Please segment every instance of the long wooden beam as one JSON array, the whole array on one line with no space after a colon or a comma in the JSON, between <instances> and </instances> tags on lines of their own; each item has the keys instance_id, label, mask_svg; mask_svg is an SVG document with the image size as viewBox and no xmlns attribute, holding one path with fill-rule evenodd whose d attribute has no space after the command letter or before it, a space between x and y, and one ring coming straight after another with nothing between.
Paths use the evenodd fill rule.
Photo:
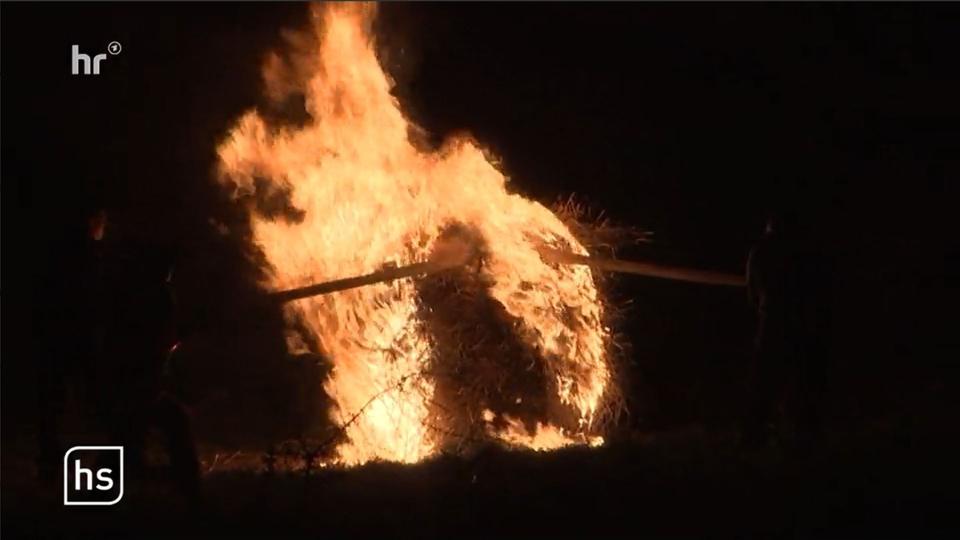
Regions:
<instances>
[{"instance_id":1,"label":"long wooden beam","mask_svg":"<svg viewBox=\"0 0 960 540\"><path fill-rule=\"evenodd\" d=\"M711 285L734 286L745 286L745 279L742 275L703 270L648 262L632 261L586 256L549 248L543 247L538 250L545 260L559 264L586 265L598 270L639 275L658 278L692 282Z\"/></svg>"},{"instance_id":2,"label":"long wooden beam","mask_svg":"<svg viewBox=\"0 0 960 540\"><path fill-rule=\"evenodd\" d=\"M568 265L586 265L601 271L616 272L712 285L733 286L745 286L744 276L739 275L645 262L623 260L586 256L549 248L543 247L538 250L545 261ZM466 261L457 257L449 257L441 259L412 264L406 266L386 268L369 274L319 283L297 288L271 293L270 297L274 300L282 303L304 298L336 292L403 278L425 276L463 265Z\"/></svg>"},{"instance_id":3,"label":"long wooden beam","mask_svg":"<svg viewBox=\"0 0 960 540\"><path fill-rule=\"evenodd\" d=\"M356 288L363 286L405 278L433 274L451 268L462 265L462 262L440 262L428 261L400 267L386 268L369 274L319 283L297 288L270 293L270 297L279 302L284 302Z\"/></svg>"}]
</instances>

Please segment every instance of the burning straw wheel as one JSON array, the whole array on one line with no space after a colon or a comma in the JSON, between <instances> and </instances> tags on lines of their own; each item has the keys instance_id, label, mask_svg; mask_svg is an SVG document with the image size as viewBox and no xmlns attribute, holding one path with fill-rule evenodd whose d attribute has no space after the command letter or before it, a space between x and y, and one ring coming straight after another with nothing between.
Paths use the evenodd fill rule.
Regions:
<instances>
[{"instance_id":1,"label":"burning straw wheel","mask_svg":"<svg viewBox=\"0 0 960 540\"><path fill-rule=\"evenodd\" d=\"M292 353L321 349L334 365L322 385L335 404L330 415L343 429L346 439L337 449L337 462L350 465L380 459L410 463L484 437L539 450L600 441L605 412L617 402L605 308L589 267L562 265L544 260L537 249L544 246L585 256L587 252L561 220L544 206L507 191L505 177L476 142L460 136L433 152L416 147L407 136L415 129L403 115L375 55L370 32L375 6L351 4L315 8L312 31L292 41L301 46L286 58L273 54L264 70L269 96L281 102L294 91L304 94L308 121L295 127L273 125L254 110L243 115L218 149L221 179L241 202L248 202L252 240L268 265L267 289L286 290L350 276L393 275L398 281L344 280L368 285L288 302L284 308L292 329L287 345ZM474 264L449 265L449 238L464 238Z\"/></svg>"}]
</instances>

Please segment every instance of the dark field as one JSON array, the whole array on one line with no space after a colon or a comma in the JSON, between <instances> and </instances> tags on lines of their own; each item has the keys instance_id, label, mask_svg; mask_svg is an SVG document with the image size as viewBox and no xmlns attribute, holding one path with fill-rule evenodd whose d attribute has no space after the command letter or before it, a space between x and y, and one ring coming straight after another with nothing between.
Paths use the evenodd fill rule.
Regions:
<instances>
[{"instance_id":1,"label":"dark field","mask_svg":"<svg viewBox=\"0 0 960 540\"><path fill-rule=\"evenodd\" d=\"M205 474L201 503L192 506L172 495L161 471L140 490L131 490L117 507L99 509L63 508L59 489L39 490L25 463L4 452L4 537L261 538L277 537L332 538L401 537L459 538L674 537L871 538L949 538L956 529L948 467L957 460L952 421L946 410L946 390L941 386L908 400L900 411L854 425L832 425L821 445L805 453L789 449L787 442L752 451L740 450L734 433L695 426L663 432L625 434L601 449L578 448L543 454L489 449L467 458L443 457L415 466L372 464L352 470L325 470L313 473L266 473L241 467L255 464L259 455L250 453L245 466Z\"/></svg>"},{"instance_id":2,"label":"dark field","mask_svg":"<svg viewBox=\"0 0 960 540\"><path fill-rule=\"evenodd\" d=\"M538 454L492 448L465 456L445 456L413 466L371 464L357 469L267 473L262 470L266 447L323 428L328 399L319 386L330 364L287 356L281 310L266 300L244 238L222 235L212 223L242 227L246 218L212 179L216 148L240 113L264 104L261 66L266 52L285 47L281 30L308 25L308 6L294 3L32 5L3 3L2 174L3 200L2 538L404 538L678 538L955 538L958 440L953 372L957 363L956 288L944 287L947 266L957 266L956 227L950 225L960 172L960 76L954 51L960 8L945 4L762 4L473 5L389 3L380 7L377 46L405 112L437 142L464 129L500 158L513 190L547 205L572 195L616 224L652 232L652 242L623 246L620 257L739 273L771 207L794 206L807 238L829 262L831 289L819 291L826 316L824 436L806 451L797 446L789 420L769 446L748 451L739 444L755 321L742 289L617 276L609 280L610 301L623 315L615 328L624 347L623 388L628 408L602 448ZM172 489L162 462L134 480L116 508L65 508L58 481L37 479L38 376L48 342L70 342L70 329L51 315L64 301L41 277L72 274L56 264L85 205L105 206L110 218L107 240L169 254L175 260L182 343L184 401L190 409L205 471L200 501L186 501ZM70 44L95 54L114 39L124 50L96 78L69 75Z\"/></svg>"}]
</instances>

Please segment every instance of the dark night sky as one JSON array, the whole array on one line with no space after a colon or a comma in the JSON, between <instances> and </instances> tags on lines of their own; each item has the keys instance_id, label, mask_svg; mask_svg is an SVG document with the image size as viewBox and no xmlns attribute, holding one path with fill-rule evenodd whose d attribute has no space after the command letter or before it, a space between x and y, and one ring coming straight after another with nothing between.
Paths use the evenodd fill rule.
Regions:
<instances>
[{"instance_id":1,"label":"dark night sky","mask_svg":"<svg viewBox=\"0 0 960 540\"><path fill-rule=\"evenodd\" d=\"M505 5L400 4L382 6L380 23L385 62L399 83L396 92L412 117L438 138L464 128L499 154L517 189L547 203L573 193L618 222L654 231L657 243L629 254L731 271L739 270L769 206L788 201L798 207L811 235L838 260L838 280L844 292L834 303L845 337L836 354L858 356L852 366L896 365L904 358L927 358L938 312L946 201L957 193L944 179L957 176L960 151L960 79L952 46L960 18L957 5L701 5L681 4ZM261 102L259 70L264 53L281 45L280 29L304 25L308 8L298 4L173 4L25 5L2 5L2 129L5 395L12 370L25 362L31 333L27 287L56 235L84 199L100 197L109 206L117 235L146 238L177 251L182 293L196 320L221 315L252 290L237 245L223 245L208 225L208 218L228 219L230 211L210 177L216 143L238 113ZM627 328L640 354L661 359L644 367L650 380L711 379L715 357L738 358L750 337L749 318L739 292L630 279L620 291L638 305ZM70 44L94 55L114 39L123 43L123 53L108 60L100 77L74 77L69 74ZM224 336L243 322L222 323Z\"/></svg>"}]
</instances>

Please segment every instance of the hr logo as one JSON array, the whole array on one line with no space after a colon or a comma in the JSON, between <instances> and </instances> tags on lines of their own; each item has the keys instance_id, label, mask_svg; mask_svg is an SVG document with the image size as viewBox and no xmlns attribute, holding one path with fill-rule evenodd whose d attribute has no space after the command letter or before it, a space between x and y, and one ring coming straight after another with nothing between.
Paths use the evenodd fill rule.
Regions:
<instances>
[{"instance_id":1,"label":"hr logo","mask_svg":"<svg viewBox=\"0 0 960 540\"><path fill-rule=\"evenodd\" d=\"M97 54L92 58L87 54L79 52L79 45L72 45L71 54L71 71L72 75L76 75L80 74L80 65L82 62L83 68L83 75L89 75L91 74L96 75L100 74L100 62L107 60L107 54ZM107 50L110 55L116 56L121 52L122 48L121 44L117 41L112 41L107 45Z\"/></svg>"},{"instance_id":2,"label":"hr logo","mask_svg":"<svg viewBox=\"0 0 960 540\"><path fill-rule=\"evenodd\" d=\"M123 496L124 486L123 461L123 446L76 446L69 449L64 456L64 505L108 506L118 503Z\"/></svg>"}]
</instances>

